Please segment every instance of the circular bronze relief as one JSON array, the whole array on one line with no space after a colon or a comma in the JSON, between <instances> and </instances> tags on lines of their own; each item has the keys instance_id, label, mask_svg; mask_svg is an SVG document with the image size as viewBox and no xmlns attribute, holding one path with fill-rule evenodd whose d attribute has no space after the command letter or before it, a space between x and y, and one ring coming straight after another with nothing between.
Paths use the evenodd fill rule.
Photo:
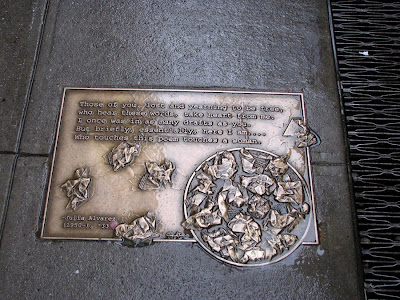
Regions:
<instances>
[{"instance_id":1,"label":"circular bronze relief","mask_svg":"<svg viewBox=\"0 0 400 300\"><path fill-rule=\"evenodd\" d=\"M287 163L288 157L280 156L264 150L252 148L234 148L216 154L203 161L193 173L189 179L184 193L184 212L186 220L183 224L185 228L191 230L195 238L206 251L218 259L237 266L260 266L279 261L291 254L302 242L310 225L310 215L311 205L309 189L303 177L291 164Z\"/></svg>"}]
</instances>

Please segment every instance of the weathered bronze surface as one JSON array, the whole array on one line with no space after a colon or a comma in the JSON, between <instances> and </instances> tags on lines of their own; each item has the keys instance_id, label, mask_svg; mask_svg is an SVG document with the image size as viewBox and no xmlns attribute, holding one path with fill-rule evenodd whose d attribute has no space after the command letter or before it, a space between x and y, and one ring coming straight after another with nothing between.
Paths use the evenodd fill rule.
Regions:
<instances>
[{"instance_id":1,"label":"weathered bronze surface","mask_svg":"<svg viewBox=\"0 0 400 300\"><path fill-rule=\"evenodd\" d=\"M284 258L302 243L318 243L310 163L310 147L319 144L319 137L307 127L302 94L249 92L174 90L106 89L65 88L64 92L41 237L51 239L78 239L131 240L134 244L144 241L197 241L209 252L224 261L238 265L266 264Z\"/></svg>"}]
</instances>

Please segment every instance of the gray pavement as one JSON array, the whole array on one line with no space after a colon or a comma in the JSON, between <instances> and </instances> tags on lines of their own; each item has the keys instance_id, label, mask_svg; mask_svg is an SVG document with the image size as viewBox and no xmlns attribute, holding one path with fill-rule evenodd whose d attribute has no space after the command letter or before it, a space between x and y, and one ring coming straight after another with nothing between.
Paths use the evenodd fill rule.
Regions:
<instances>
[{"instance_id":1,"label":"gray pavement","mask_svg":"<svg viewBox=\"0 0 400 300\"><path fill-rule=\"evenodd\" d=\"M90 297L98 299L230 299L235 298L276 299L363 299L354 222L353 205L349 191L344 143L329 29L327 3L318 0L296 1L49 1L46 15L47 1L2 1L1 28L6 37L2 47L0 65L4 73L1 88L0 211L4 225L0 249L0 268L4 273L0 285L2 299L82 299ZM128 248L105 242L44 241L38 238L58 113L64 86L101 87L127 87L207 88L272 91L277 92L304 92L309 125L320 135L323 144L311 150L320 241L320 246L303 246L286 260L260 269L241 270L221 264L210 257L196 245L175 243L158 243L146 248ZM39 33L44 22L42 43ZM40 50L37 60L35 50Z\"/></svg>"},{"instance_id":2,"label":"gray pavement","mask_svg":"<svg viewBox=\"0 0 400 300\"><path fill-rule=\"evenodd\" d=\"M2 35L2 40L0 48L0 65L3 73L0 79L0 113L1 117L0 136L0 151L17 151L23 124L24 115L26 110L32 82L36 55L45 5L45 1L40 0L34 1L21 1L5 0L0 2L0 28Z\"/></svg>"},{"instance_id":3,"label":"gray pavement","mask_svg":"<svg viewBox=\"0 0 400 300\"><path fill-rule=\"evenodd\" d=\"M5 220L5 215L6 217L5 210L7 212L9 195L11 191L12 185L12 180L13 176L12 175L14 167L16 160L16 155L6 154L2 154L4 155L0 155L0 193L1 191L0 198L0 232L2 232Z\"/></svg>"}]
</instances>

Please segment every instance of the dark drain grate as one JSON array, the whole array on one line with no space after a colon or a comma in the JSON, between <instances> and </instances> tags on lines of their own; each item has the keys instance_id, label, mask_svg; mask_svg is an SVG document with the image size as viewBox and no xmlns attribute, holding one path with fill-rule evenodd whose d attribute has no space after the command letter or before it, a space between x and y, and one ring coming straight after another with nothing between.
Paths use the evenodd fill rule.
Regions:
<instances>
[{"instance_id":1,"label":"dark drain grate","mask_svg":"<svg viewBox=\"0 0 400 300\"><path fill-rule=\"evenodd\" d=\"M339 80L347 128L350 158L357 213L358 225L364 269L365 292L368 299L400 299L400 94L400 1L372 1L331 0L330 7L336 51L336 61L339 73Z\"/></svg>"}]
</instances>

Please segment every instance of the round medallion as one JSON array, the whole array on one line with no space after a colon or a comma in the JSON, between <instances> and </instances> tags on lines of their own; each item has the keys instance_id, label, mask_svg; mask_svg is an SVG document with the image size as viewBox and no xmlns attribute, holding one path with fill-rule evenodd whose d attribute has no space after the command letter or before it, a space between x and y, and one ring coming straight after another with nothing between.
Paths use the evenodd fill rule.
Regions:
<instances>
[{"instance_id":1,"label":"round medallion","mask_svg":"<svg viewBox=\"0 0 400 300\"><path fill-rule=\"evenodd\" d=\"M184 212L186 220L183 224L185 228L190 229L195 238L203 248L217 259L236 266L260 266L269 264L283 259L293 252L302 242L310 225L310 215L311 205L309 189L303 177L292 165L287 162L288 157L278 155L264 150L252 148L234 148L216 154L203 161L193 173L187 183L184 196Z\"/></svg>"}]
</instances>

